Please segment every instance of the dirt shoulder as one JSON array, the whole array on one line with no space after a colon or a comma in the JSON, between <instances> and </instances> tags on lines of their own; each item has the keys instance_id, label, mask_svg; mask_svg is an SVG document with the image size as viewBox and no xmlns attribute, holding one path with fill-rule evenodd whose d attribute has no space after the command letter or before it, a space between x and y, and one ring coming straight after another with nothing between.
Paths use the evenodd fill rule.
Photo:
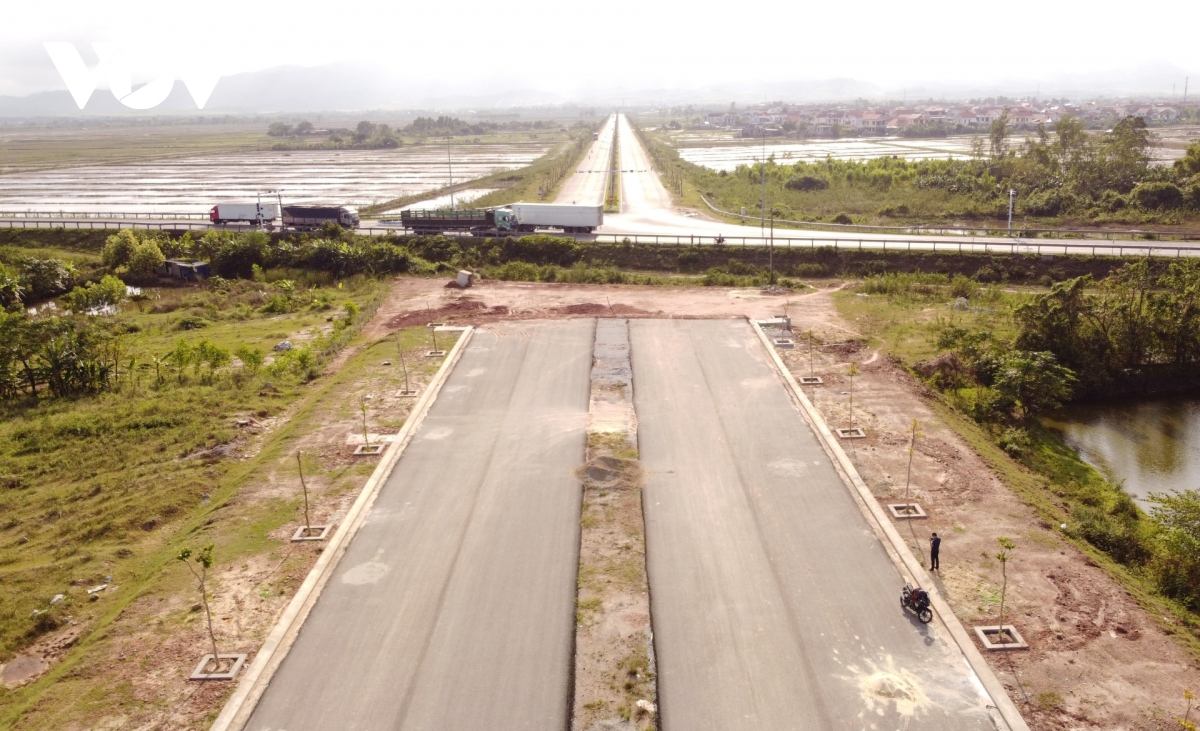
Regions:
<instances>
[{"instance_id":1,"label":"dirt shoulder","mask_svg":"<svg viewBox=\"0 0 1200 731\"><path fill-rule=\"evenodd\" d=\"M824 386L805 388L832 427L848 422L848 366L853 360L861 370L854 382L855 426L864 426L869 437L844 444L861 475L881 503L903 502L912 420L918 420L920 434L912 461L911 497L930 516L922 520L896 522L899 531L928 566L928 540L932 531L943 537L939 570L934 579L966 627L996 623L1002 574L995 558L998 536L1010 537L1018 546L1009 563L1005 622L1014 624L1031 646L1028 651L984 654L1033 730L1178 728L1173 718L1183 715L1183 689L1200 687L1200 674L1191 656L1118 582L1044 521L994 472L949 420L958 417L942 409L928 390L884 354L863 349L852 326L838 318L830 292L795 300L790 310L796 335L812 330L820 344L814 353L815 374L824 379ZM809 353L801 336L796 350L782 352L785 361L796 376L809 376ZM974 427L963 421L960 430Z\"/></svg>"}]
</instances>

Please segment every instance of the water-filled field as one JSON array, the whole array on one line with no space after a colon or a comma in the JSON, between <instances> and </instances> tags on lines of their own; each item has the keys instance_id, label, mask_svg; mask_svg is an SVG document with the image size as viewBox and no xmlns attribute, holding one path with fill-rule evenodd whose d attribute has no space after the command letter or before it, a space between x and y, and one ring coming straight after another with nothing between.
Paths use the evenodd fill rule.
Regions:
<instances>
[{"instance_id":1,"label":"water-filled field","mask_svg":"<svg viewBox=\"0 0 1200 731\"><path fill-rule=\"evenodd\" d=\"M157 213L162 212L207 212L215 202L226 200L254 200L256 193L279 189L284 203L326 203L348 205L368 205L443 187L452 178L445 146L414 146L393 150L333 150L238 153L113 165L96 165L0 175L0 212L44 211ZM450 148L453 181L460 182L524 166L548 152L546 143L466 144Z\"/></svg>"},{"instance_id":2,"label":"water-filled field","mask_svg":"<svg viewBox=\"0 0 1200 731\"><path fill-rule=\"evenodd\" d=\"M909 160L936 159L968 159L971 155L974 136L958 136L949 138L915 139L888 137L829 139L785 142L766 140L765 155L779 163L823 160L827 157L846 160L863 160L892 156ZM716 170L732 171L740 165L756 164L764 156L764 146L743 141L737 142L731 137L727 140L716 140L714 145L680 147L679 154L684 160ZM1159 164L1166 164L1183 155L1183 149L1157 147L1150 150L1151 158ZM676 137L676 145L701 144L699 139ZM1022 143L1024 136L1010 138L1010 144L1016 147Z\"/></svg>"}]
</instances>

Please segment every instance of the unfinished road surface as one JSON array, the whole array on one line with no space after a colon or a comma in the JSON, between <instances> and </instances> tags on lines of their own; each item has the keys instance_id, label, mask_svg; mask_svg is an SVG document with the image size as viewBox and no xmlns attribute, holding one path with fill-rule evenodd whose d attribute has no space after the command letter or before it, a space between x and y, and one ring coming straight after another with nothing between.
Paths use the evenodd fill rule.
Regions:
<instances>
[{"instance_id":1,"label":"unfinished road surface","mask_svg":"<svg viewBox=\"0 0 1200 731\"><path fill-rule=\"evenodd\" d=\"M777 375L763 346L745 321L634 320L629 323L641 459L646 479L644 493L651 606L659 675L659 707L664 731L913 728L955 731L992 729L981 686L941 624L922 625L898 606L902 579Z\"/></svg>"},{"instance_id":2,"label":"unfinished road surface","mask_svg":"<svg viewBox=\"0 0 1200 731\"><path fill-rule=\"evenodd\" d=\"M569 722L581 489L572 471L583 461L595 321L588 319L508 325L477 331L391 475L246 726L253 731L487 729L495 731L566 728Z\"/></svg>"}]
</instances>

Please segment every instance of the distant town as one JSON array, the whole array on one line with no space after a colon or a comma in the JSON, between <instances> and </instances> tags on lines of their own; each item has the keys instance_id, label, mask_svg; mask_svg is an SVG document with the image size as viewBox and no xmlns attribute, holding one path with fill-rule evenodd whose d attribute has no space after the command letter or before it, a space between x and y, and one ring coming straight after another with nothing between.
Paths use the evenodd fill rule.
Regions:
<instances>
[{"instance_id":1,"label":"distant town","mask_svg":"<svg viewBox=\"0 0 1200 731\"><path fill-rule=\"evenodd\" d=\"M861 104L828 106L766 105L743 109L731 104L729 110L710 113L698 120L707 128L739 130L742 137L791 136L897 135L917 137L933 137L976 132L990 127L993 122L1006 114L1009 128L1031 130L1040 125L1051 126L1066 114L1083 119L1090 128L1105 128L1127 116L1142 117L1149 126L1200 123L1200 104L1184 101L1180 103L1101 101L1073 102L1067 100L1025 101L1000 99L978 104L951 105L941 104L908 104L901 106L868 106Z\"/></svg>"}]
</instances>

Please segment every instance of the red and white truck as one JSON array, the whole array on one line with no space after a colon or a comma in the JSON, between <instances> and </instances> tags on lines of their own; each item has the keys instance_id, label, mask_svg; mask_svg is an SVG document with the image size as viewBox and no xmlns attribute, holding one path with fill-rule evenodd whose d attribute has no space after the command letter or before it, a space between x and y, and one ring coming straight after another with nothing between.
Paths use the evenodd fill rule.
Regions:
<instances>
[{"instance_id":1,"label":"red and white truck","mask_svg":"<svg viewBox=\"0 0 1200 731\"><path fill-rule=\"evenodd\" d=\"M258 203L222 202L214 206L210 212L210 219L212 223L219 225L230 223L272 223L280 217L280 208L278 203Z\"/></svg>"}]
</instances>

